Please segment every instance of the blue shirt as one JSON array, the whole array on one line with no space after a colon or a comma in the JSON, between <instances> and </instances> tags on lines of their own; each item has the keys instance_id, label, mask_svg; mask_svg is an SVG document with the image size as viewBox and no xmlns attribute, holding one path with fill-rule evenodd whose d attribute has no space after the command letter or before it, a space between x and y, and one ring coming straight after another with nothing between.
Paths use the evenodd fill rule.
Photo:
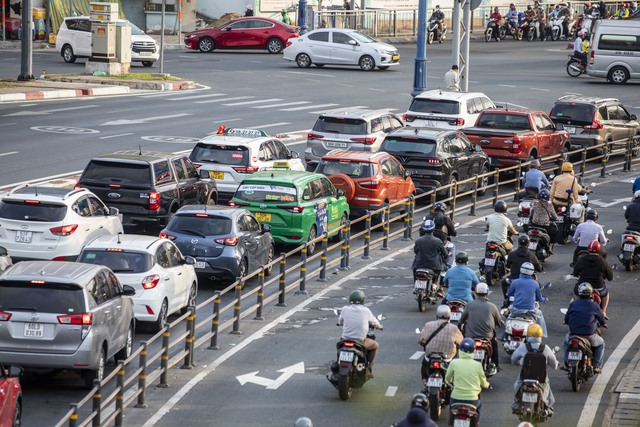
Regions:
<instances>
[{"instance_id":1,"label":"blue shirt","mask_svg":"<svg viewBox=\"0 0 640 427\"><path fill-rule=\"evenodd\" d=\"M638 190L640 190L640 177L637 177L633 183L632 188L632 192L634 193Z\"/></svg>"},{"instance_id":2,"label":"blue shirt","mask_svg":"<svg viewBox=\"0 0 640 427\"><path fill-rule=\"evenodd\" d=\"M601 245L606 245L606 237L603 230L601 226L592 220L587 220L577 226L573 236L573 240L581 247L587 247L590 242L595 240L599 241Z\"/></svg>"},{"instance_id":3,"label":"blue shirt","mask_svg":"<svg viewBox=\"0 0 640 427\"><path fill-rule=\"evenodd\" d=\"M593 335L596 331L598 322L603 326L605 323L604 314L598 304L589 299L579 299L574 301L570 304L564 320L569 327L570 334L584 335L588 336Z\"/></svg>"},{"instance_id":4,"label":"blue shirt","mask_svg":"<svg viewBox=\"0 0 640 427\"><path fill-rule=\"evenodd\" d=\"M535 301L543 302L543 298L541 294L540 287L537 281L528 276L521 274L519 278L515 280L513 280L507 292L508 297L514 296L513 308L521 310L535 310Z\"/></svg>"},{"instance_id":5,"label":"blue shirt","mask_svg":"<svg viewBox=\"0 0 640 427\"><path fill-rule=\"evenodd\" d=\"M468 302L473 300L473 292L475 285L479 283L479 280L473 270L464 265L457 265L447 271L444 277L443 282L448 285L448 291L446 295L447 300L459 299Z\"/></svg>"},{"instance_id":6,"label":"blue shirt","mask_svg":"<svg viewBox=\"0 0 640 427\"><path fill-rule=\"evenodd\" d=\"M542 187L543 182L547 187L551 187L547 179L545 174L541 171L534 168L525 173L524 180L524 188L531 187L536 187L540 190Z\"/></svg>"}]
</instances>

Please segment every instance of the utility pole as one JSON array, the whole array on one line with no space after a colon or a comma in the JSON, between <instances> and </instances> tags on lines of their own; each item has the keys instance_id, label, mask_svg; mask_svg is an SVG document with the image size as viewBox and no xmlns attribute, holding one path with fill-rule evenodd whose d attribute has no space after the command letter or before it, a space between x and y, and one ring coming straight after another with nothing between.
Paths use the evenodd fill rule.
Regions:
<instances>
[{"instance_id":1,"label":"utility pole","mask_svg":"<svg viewBox=\"0 0 640 427\"><path fill-rule=\"evenodd\" d=\"M411 95L415 97L420 93L426 90L427 68L426 45L427 21L427 0L419 0L418 7L418 17L417 40L417 50L414 69L414 79L413 90Z\"/></svg>"},{"instance_id":2,"label":"utility pole","mask_svg":"<svg viewBox=\"0 0 640 427\"><path fill-rule=\"evenodd\" d=\"M165 14L166 0L162 0L161 21L161 26L160 49L160 74L164 74L164 44L165 22Z\"/></svg>"},{"instance_id":3,"label":"utility pole","mask_svg":"<svg viewBox=\"0 0 640 427\"><path fill-rule=\"evenodd\" d=\"M21 58L21 72L17 79L21 81L33 80L34 78L32 71L32 32L31 28L33 20L32 13L32 0L23 0L21 12L22 16L22 23Z\"/></svg>"},{"instance_id":4,"label":"utility pole","mask_svg":"<svg viewBox=\"0 0 640 427\"><path fill-rule=\"evenodd\" d=\"M454 0L452 24L453 26L452 49L452 64L458 65L459 69L461 91L468 91L468 83L470 71L469 50L471 19L471 11L477 8L480 4L480 0Z\"/></svg>"},{"instance_id":5,"label":"utility pole","mask_svg":"<svg viewBox=\"0 0 640 427\"><path fill-rule=\"evenodd\" d=\"M306 33L308 28L307 21L307 0L300 0L299 3L299 20L300 34L304 34Z\"/></svg>"}]
</instances>

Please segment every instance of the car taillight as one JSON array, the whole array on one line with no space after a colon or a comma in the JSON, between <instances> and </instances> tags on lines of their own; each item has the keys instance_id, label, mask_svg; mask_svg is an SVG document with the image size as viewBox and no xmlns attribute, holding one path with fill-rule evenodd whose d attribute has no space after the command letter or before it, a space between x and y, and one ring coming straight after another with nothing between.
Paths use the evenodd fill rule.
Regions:
<instances>
[{"instance_id":1,"label":"car taillight","mask_svg":"<svg viewBox=\"0 0 640 427\"><path fill-rule=\"evenodd\" d=\"M229 246L235 246L238 244L239 238L237 237L229 237L225 238L222 238L214 239L214 242L222 245Z\"/></svg>"},{"instance_id":2,"label":"car taillight","mask_svg":"<svg viewBox=\"0 0 640 427\"><path fill-rule=\"evenodd\" d=\"M508 143L511 141L511 152L515 154L517 154L521 153L522 146L522 142L519 137L516 137L511 140L507 140L506 142Z\"/></svg>"},{"instance_id":3,"label":"car taillight","mask_svg":"<svg viewBox=\"0 0 640 427\"><path fill-rule=\"evenodd\" d=\"M161 238L165 238L171 240L175 240L176 238L176 236L169 234L165 232L160 232L159 237Z\"/></svg>"},{"instance_id":4,"label":"car taillight","mask_svg":"<svg viewBox=\"0 0 640 427\"><path fill-rule=\"evenodd\" d=\"M360 183L360 186L364 188L376 190L380 188L381 184L381 182L379 181L368 181Z\"/></svg>"},{"instance_id":5,"label":"car taillight","mask_svg":"<svg viewBox=\"0 0 640 427\"><path fill-rule=\"evenodd\" d=\"M142 287L145 289L151 289L155 288L158 284L160 280L160 276L156 274L152 275L150 275L145 277L142 281Z\"/></svg>"},{"instance_id":6,"label":"car taillight","mask_svg":"<svg viewBox=\"0 0 640 427\"><path fill-rule=\"evenodd\" d=\"M201 167L202 166L201 164L193 163L194 167L197 169Z\"/></svg>"},{"instance_id":7,"label":"car taillight","mask_svg":"<svg viewBox=\"0 0 640 427\"><path fill-rule=\"evenodd\" d=\"M448 120L448 124L454 126L463 126L465 122L463 118L458 118L454 119Z\"/></svg>"},{"instance_id":8,"label":"car taillight","mask_svg":"<svg viewBox=\"0 0 640 427\"><path fill-rule=\"evenodd\" d=\"M259 167L247 166L245 167L233 167L233 168L236 172L243 173L254 173L259 171Z\"/></svg>"},{"instance_id":9,"label":"car taillight","mask_svg":"<svg viewBox=\"0 0 640 427\"><path fill-rule=\"evenodd\" d=\"M596 117L597 117L597 112L595 112L594 115L592 122L590 125L587 125L583 126L583 129L594 130L602 129L604 127L603 123L599 122Z\"/></svg>"},{"instance_id":10,"label":"car taillight","mask_svg":"<svg viewBox=\"0 0 640 427\"><path fill-rule=\"evenodd\" d=\"M304 207L300 206L290 206L276 205L276 208L283 209L293 213L302 213L304 209Z\"/></svg>"},{"instance_id":11,"label":"car taillight","mask_svg":"<svg viewBox=\"0 0 640 427\"><path fill-rule=\"evenodd\" d=\"M40 205L40 201L34 200L25 200L23 203L27 205Z\"/></svg>"},{"instance_id":12,"label":"car taillight","mask_svg":"<svg viewBox=\"0 0 640 427\"><path fill-rule=\"evenodd\" d=\"M227 202L228 206L234 207L239 206L247 206L250 204L246 203L239 202L233 201L229 201Z\"/></svg>"},{"instance_id":13,"label":"car taillight","mask_svg":"<svg viewBox=\"0 0 640 427\"><path fill-rule=\"evenodd\" d=\"M416 118L416 116L414 115L409 114L405 114L404 116L403 114L403 121L406 122L413 122Z\"/></svg>"},{"instance_id":14,"label":"car taillight","mask_svg":"<svg viewBox=\"0 0 640 427\"><path fill-rule=\"evenodd\" d=\"M0 321L7 321L11 318L12 314L10 313L4 312L0 312Z\"/></svg>"},{"instance_id":15,"label":"car taillight","mask_svg":"<svg viewBox=\"0 0 640 427\"><path fill-rule=\"evenodd\" d=\"M155 191L153 191L149 193L149 210L159 210L160 208L161 200L160 202L161 197L159 192Z\"/></svg>"},{"instance_id":16,"label":"car taillight","mask_svg":"<svg viewBox=\"0 0 640 427\"><path fill-rule=\"evenodd\" d=\"M92 313L78 313L80 314L62 315L57 317L60 324L83 325L92 325Z\"/></svg>"},{"instance_id":17,"label":"car taillight","mask_svg":"<svg viewBox=\"0 0 640 427\"><path fill-rule=\"evenodd\" d=\"M369 145L375 144L376 138L351 138L350 140L354 142L359 142Z\"/></svg>"},{"instance_id":18,"label":"car taillight","mask_svg":"<svg viewBox=\"0 0 640 427\"><path fill-rule=\"evenodd\" d=\"M593 65L594 63L594 53L593 49L590 53L589 57L589 61L590 65Z\"/></svg>"},{"instance_id":19,"label":"car taillight","mask_svg":"<svg viewBox=\"0 0 640 427\"><path fill-rule=\"evenodd\" d=\"M307 133L307 138L310 139L323 139L324 137L324 136L319 134L309 133L308 135Z\"/></svg>"},{"instance_id":20,"label":"car taillight","mask_svg":"<svg viewBox=\"0 0 640 427\"><path fill-rule=\"evenodd\" d=\"M53 234L59 236L68 236L74 233L78 227L78 224L70 224L72 225L67 225L51 228L50 231Z\"/></svg>"}]
</instances>

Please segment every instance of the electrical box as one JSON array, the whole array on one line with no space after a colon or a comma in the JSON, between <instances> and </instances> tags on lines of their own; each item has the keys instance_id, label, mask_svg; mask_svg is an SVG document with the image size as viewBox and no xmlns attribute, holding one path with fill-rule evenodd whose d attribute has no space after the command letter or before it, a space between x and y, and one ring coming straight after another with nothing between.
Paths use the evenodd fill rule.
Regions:
<instances>
[{"instance_id":1,"label":"electrical box","mask_svg":"<svg viewBox=\"0 0 640 427\"><path fill-rule=\"evenodd\" d=\"M117 3L104 3L90 2L90 20L96 22L115 22L118 18L118 12L119 12Z\"/></svg>"},{"instance_id":2,"label":"electrical box","mask_svg":"<svg viewBox=\"0 0 640 427\"><path fill-rule=\"evenodd\" d=\"M121 21L117 23L116 30L116 54L117 62L122 63L130 63L131 61L132 48L131 33L131 27L125 22Z\"/></svg>"},{"instance_id":3,"label":"electrical box","mask_svg":"<svg viewBox=\"0 0 640 427\"><path fill-rule=\"evenodd\" d=\"M116 58L116 24L108 22L92 22L92 60L112 60Z\"/></svg>"}]
</instances>

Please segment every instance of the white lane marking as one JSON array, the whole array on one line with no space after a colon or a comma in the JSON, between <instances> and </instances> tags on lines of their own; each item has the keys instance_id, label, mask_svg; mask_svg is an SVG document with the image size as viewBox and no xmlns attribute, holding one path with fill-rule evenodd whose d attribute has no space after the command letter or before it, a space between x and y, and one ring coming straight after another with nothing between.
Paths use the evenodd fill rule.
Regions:
<instances>
[{"instance_id":1,"label":"white lane marking","mask_svg":"<svg viewBox=\"0 0 640 427\"><path fill-rule=\"evenodd\" d=\"M18 154L18 152L16 151L11 151L13 152L0 153L0 157L5 156L16 154Z\"/></svg>"},{"instance_id":2,"label":"white lane marking","mask_svg":"<svg viewBox=\"0 0 640 427\"><path fill-rule=\"evenodd\" d=\"M103 126L122 125L139 124L146 123L150 121L155 121L168 119L189 116L193 115L189 113L178 113L178 114L158 116L153 116L144 118L134 119L123 119L106 122L100 125Z\"/></svg>"},{"instance_id":3,"label":"white lane marking","mask_svg":"<svg viewBox=\"0 0 640 427\"><path fill-rule=\"evenodd\" d=\"M619 395L619 399L640 399L640 393L620 393Z\"/></svg>"},{"instance_id":4,"label":"white lane marking","mask_svg":"<svg viewBox=\"0 0 640 427\"><path fill-rule=\"evenodd\" d=\"M334 78L336 76L332 75L324 74L309 72L303 72L289 71L285 71L286 73L295 74L299 74L307 76L317 76L330 78Z\"/></svg>"},{"instance_id":5,"label":"white lane marking","mask_svg":"<svg viewBox=\"0 0 640 427\"><path fill-rule=\"evenodd\" d=\"M288 122L280 122L278 123L272 123L261 125L247 127L247 129L263 129L273 127L292 124Z\"/></svg>"},{"instance_id":6,"label":"white lane marking","mask_svg":"<svg viewBox=\"0 0 640 427\"><path fill-rule=\"evenodd\" d=\"M21 111L4 115L4 117L12 116L33 115L47 115L56 112L68 111L82 109L98 107L98 105L84 105L82 106L70 107L54 109L50 110L38 111Z\"/></svg>"},{"instance_id":7,"label":"white lane marking","mask_svg":"<svg viewBox=\"0 0 640 427\"><path fill-rule=\"evenodd\" d=\"M11 123L4 123L0 124L0 126L6 126L18 124L14 122Z\"/></svg>"},{"instance_id":8,"label":"white lane marking","mask_svg":"<svg viewBox=\"0 0 640 427\"><path fill-rule=\"evenodd\" d=\"M578 96L582 95L581 93L571 92L563 92L566 94L572 95L576 95Z\"/></svg>"},{"instance_id":9,"label":"white lane marking","mask_svg":"<svg viewBox=\"0 0 640 427\"><path fill-rule=\"evenodd\" d=\"M221 123L225 123L238 121L243 120L240 118L234 118L230 119L224 119L211 122L215 124Z\"/></svg>"},{"instance_id":10,"label":"white lane marking","mask_svg":"<svg viewBox=\"0 0 640 427\"><path fill-rule=\"evenodd\" d=\"M122 134L111 135L107 136L99 137L99 139L107 139L124 136L133 135L133 133L124 133Z\"/></svg>"},{"instance_id":11,"label":"white lane marking","mask_svg":"<svg viewBox=\"0 0 640 427\"><path fill-rule=\"evenodd\" d=\"M67 172L63 173L49 176L45 177L35 180L32 179L6 185L0 186L0 190L20 186L26 184L33 184L40 183L59 178L64 178L70 175L75 175L79 174L83 172L83 170L77 170L79 171Z\"/></svg>"},{"instance_id":12,"label":"white lane marking","mask_svg":"<svg viewBox=\"0 0 640 427\"><path fill-rule=\"evenodd\" d=\"M518 86L513 85L499 84L498 86L504 87L515 88Z\"/></svg>"},{"instance_id":13,"label":"white lane marking","mask_svg":"<svg viewBox=\"0 0 640 427\"><path fill-rule=\"evenodd\" d=\"M541 88L537 88L533 87L529 89L532 89L530 90L546 91L546 92L550 91L549 89Z\"/></svg>"},{"instance_id":14,"label":"white lane marking","mask_svg":"<svg viewBox=\"0 0 640 427\"><path fill-rule=\"evenodd\" d=\"M481 83L479 81L475 81L469 80L469 83L475 83L473 84Z\"/></svg>"},{"instance_id":15,"label":"white lane marking","mask_svg":"<svg viewBox=\"0 0 640 427\"><path fill-rule=\"evenodd\" d=\"M629 351L636 340L640 335L640 319L636 323L623 338L604 364L602 371L597 377L592 387L586 400L579 420L577 424L580 427L590 427L592 426L604 393L608 386L608 384L625 354Z\"/></svg>"},{"instance_id":16,"label":"white lane marking","mask_svg":"<svg viewBox=\"0 0 640 427\"><path fill-rule=\"evenodd\" d=\"M262 106L255 106L250 108L256 109L260 109L273 108L282 106L286 106L299 105L312 103L309 101L297 101L295 102L291 102L275 104L268 105Z\"/></svg>"},{"instance_id":17,"label":"white lane marking","mask_svg":"<svg viewBox=\"0 0 640 427\"><path fill-rule=\"evenodd\" d=\"M245 101L233 103L226 103L221 105L229 106L246 105L261 103L278 101L282 101L282 99L274 98L270 99L266 99L249 101Z\"/></svg>"},{"instance_id":18,"label":"white lane marking","mask_svg":"<svg viewBox=\"0 0 640 427\"><path fill-rule=\"evenodd\" d=\"M355 85L340 83L334 83L337 85L347 87L355 87Z\"/></svg>"},{"instance_id":19,"label":"white lane marking","mask_svg":"<svg viewBox=\"0 0 640 427\"><path fill-rule=\"evenodd\" d=\"M174 98L170 98L166 100L168 101L174 101L189 100L207 98L217 97L221 96L225 96L228 94L220 93L216 93L212 94L195 95L189 96L181 96Z\"/></svg>"},{"instance_id":20,"label":"white lane marking","mask_svg":"<svg viewBox=\"0 0 640 427\"><path fill-rule=\"evenodd\" d=\"M225 98L210 100L199 101L195 101L195 103L199 104L214 103L226 101L240 100L243 99L249 99L256 98L253 96L241 96L239 97L235 97Z\"/></svg>"},{"instance_id":21,"label":"white lane marking","mask_svg":"<svg viewBox=\"0 0 640 427\"><path fill-rule=\"evenodd\" d=\"M340 105L338 104L320 104L322 105L318 105L302 106L284 109L280 109L280 111L296 111L309 109L316 108L330 107Z\"/></svg>"},{"instance_id":22,"label":"white lane marking","mask_svg":"<svg viewBox=\"0 0 640 427\"><path fill-rule=\"evenodd\" d=\"M346 106L348 107L344 107L328 110L321 110L308 112L311 114L332 113L334 112L347 111L358 109L365 109L369 107L367 106Z\"/></svg>"},{"instance_id":23,"label":"white lane marking","mask_svg":"<svg viewBox=\"0 0 640 427\"><path fill-rule=\"evenodd\" d=\"M386 92L385 90L374 88L369 88L368 90L372 91L385 92Z\"/></svg>"},{"instance_id":24,"label":"white lane marking","mask_svg":"<svg viewBox=\"0 0 640 427\"><path fill-rule=\"evenodd\" d=\"M417 360L422 358L424 354L424 351L417 351L408 359L413 360Z\"/></svg>"},{"instance_id":25,"label":"white lane marking","mask_svg":"<svg viewBox=\"0 0 640 427\"><path fill-rule=\"evenodd\" d=\"M398 389L398 387L396 386L389 386L386 391L385 393L385 397L394 397Z\"/></svg>"}]
</instances>

